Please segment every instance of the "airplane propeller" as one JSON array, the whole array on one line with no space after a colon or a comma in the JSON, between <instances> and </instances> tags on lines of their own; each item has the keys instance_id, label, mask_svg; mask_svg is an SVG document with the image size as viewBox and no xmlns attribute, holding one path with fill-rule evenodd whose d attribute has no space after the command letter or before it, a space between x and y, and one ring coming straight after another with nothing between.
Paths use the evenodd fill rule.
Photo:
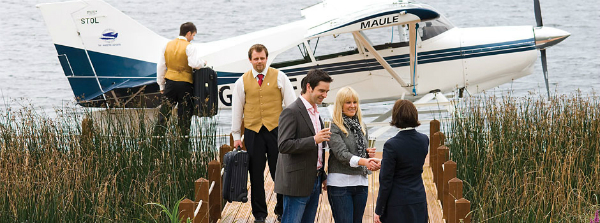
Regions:
<instances>
[{"instance_id":1,"label":"airplane propeller","mask_svg":"<svg viewBox=\"0 0 600 223\"><path fill-rule=\"evenodd\" d=\"M547 61L546 54L546 50L547 49L544 48L540 49L542 66L545 83L548 95L548 98L550 98L549 84L548 79ZM534 0L534 9L537 27L543 27L543 23L542 19L540 3L539 0Z\"/></svg>"}]
</instances>

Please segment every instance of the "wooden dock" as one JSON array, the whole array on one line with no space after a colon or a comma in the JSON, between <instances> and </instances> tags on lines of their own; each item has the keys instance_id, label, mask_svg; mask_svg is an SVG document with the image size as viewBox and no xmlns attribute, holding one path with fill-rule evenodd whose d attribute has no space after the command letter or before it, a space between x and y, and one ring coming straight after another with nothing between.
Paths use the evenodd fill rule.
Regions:
<instances>
[{"instance_id":1,"label":"wooden dock","mask_svg":"<svg viewBox=\"0 0 600 223\"><path fill-rule=\"evenodd\" d=\"M436 223L443 222L442 217L442 208L440 203L437 199L437 190L433 182L433 176L432 171L429 165L429 157L427 157L424 165L423 178L427 197L429 217L429 222ZM251 212L251 194L249 194L249 200L247 203L235 202L226 204L223 210L220 222L225 223L236 223L255 222ZM369 175L369 193L365 210L363 217L363 221L368 223L373 222L373 216L379 185L379 171L375 171L373 175ZM273 191L274 185L273 181L270 176L268 164L264 173L265 181L265 197L269 199L267 202L269 214L265 222L270 223L276 222L276 217L273 211L276 201L276 195ZM333 222L330 206L327 197L327 192L323 191L320 200L315 222ZM375 156L381 158L381 151ZM248 188L250 188L250 184L248 181ZM328 158L328 154L326 154L326 159Z\"/></svg>"}]
</instances>

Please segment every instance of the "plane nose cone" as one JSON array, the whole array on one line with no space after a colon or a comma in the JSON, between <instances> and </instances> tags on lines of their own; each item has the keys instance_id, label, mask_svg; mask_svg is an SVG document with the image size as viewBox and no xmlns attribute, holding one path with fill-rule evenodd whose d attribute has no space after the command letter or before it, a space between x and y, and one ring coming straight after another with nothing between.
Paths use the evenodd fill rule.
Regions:
<instances>
[{"instance_id":1,"label":"plane nose cone","mask_svg":"<svg viewBox=\"0 0 600 223\"><path fill-rule=\"evenodd\" d=\"M570 36L570 33L562 30L550 27L535 27L534 30L534 34L535 38L536 48L540 49L544 49L557 44L564 40L565 39Z\"/></svg>"}]
</instances>

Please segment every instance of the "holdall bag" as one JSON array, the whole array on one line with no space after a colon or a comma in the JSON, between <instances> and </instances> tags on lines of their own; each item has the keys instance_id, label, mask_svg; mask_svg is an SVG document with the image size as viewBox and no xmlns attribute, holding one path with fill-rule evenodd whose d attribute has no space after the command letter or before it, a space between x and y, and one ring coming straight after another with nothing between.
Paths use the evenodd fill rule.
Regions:
<instances>
[{"instance_id":1,"label":"holdall bag","mask_svg":"<svg viewBox=\"0 0 600 223\"><path fill-rule=\"evenodd\" d=\"M194 88L193 92L194 94L194 104L197 109L194 109L194 114L200 117L210 117L216 115L218 110L218 90L217 73L210 68L202 68L198 70L194 70L193 76Z\"/></svg>"},{"instance_id":2,"label":"holdall bag","mask_svg":"<svg viewBox=\"0 0 600 223\"><path fill-rule=\"evenodd\" d=\"M222 188L223 195L223 199L229 202L234 202L234 201L246 203L248 200L248 192L247 188L248 176L248 172L249 154L245 151L241 150L241 146L232 151L225 154L224 159L224 163L223 190Z\"/></svg>"}]
</instances>

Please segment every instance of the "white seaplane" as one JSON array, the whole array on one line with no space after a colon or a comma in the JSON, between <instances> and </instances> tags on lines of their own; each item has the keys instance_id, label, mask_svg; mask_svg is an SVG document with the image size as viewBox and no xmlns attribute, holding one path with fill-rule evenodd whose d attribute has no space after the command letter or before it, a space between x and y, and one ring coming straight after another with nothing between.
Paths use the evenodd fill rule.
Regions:
<instances>
[{"instance_id":1,"label":"white seaplane","mask_svg":"<svg viewBox=\"0 0 600 223\"><path fill-rule=\"evenodd\" d=\"M298 92L301 80L311 68L325 69L334 79L330 93L334 95L338 89L344 86L351 86L359 92L362 102L384 101L404 97L414 100L433 97L432 93L439 92L443 93L465 89L472 93L480 92L532 73L539 49L547 86L547 70L545 49L560 42L569 36L568 32L549 27L543 27L539 4L539 0L534 0L537 26L520 26L465 28L455 27L432 7L403 0L325 0L320 3L302 10L303 20L227 39L194 45L202 49L203 57L218 74L218 87L219 107L229 107L231 103L231 88L236 79L251 67L246 55L250 46L256 43L263 43L269 50L269 65L285 72ZM117 105L132 107L140 106L156 107L159 102L153 99L159 94L156 82L156 64L161 46L169 40L148 29L102 0L78 0L67 2L36 5L41 11L56 48L61 65L79 104L83 106L98 107ZM332 103L335 97L328 97L325 102Z\"/></svg>"}]
</instances>

